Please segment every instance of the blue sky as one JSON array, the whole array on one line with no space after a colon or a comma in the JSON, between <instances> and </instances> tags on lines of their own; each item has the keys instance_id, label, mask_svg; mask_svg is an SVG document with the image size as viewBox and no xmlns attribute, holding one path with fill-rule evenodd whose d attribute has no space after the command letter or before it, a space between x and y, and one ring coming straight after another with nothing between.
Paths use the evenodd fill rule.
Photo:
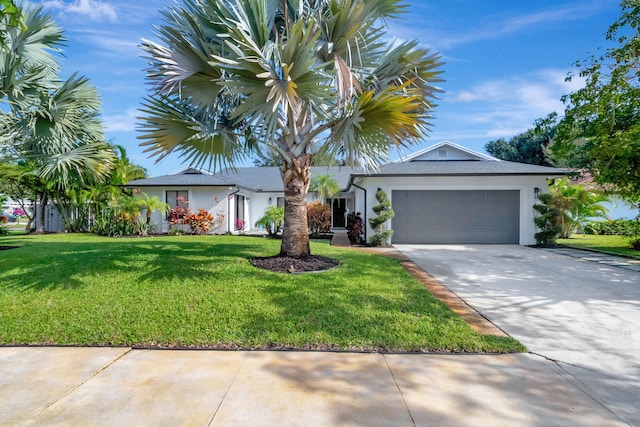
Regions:
<instances>
[{"instance_id":1,"label":"blue sky","mask_svg":"<svg viewBox=\"0 0 640 427\"><path fill-rule=\"evenodd\" d=\"M620 14L618 0L546 0L524 1L486 0L407 0L410 12L389 24L389 36L403 40L417 40L424 46L443 55L445 83L440 84L444 92L435 113L432 132L416 150L446 139L483 153L485 143L500 137L508 138L531 127L534 120L555 111L562 112L561 96L580 87L580 81L565 82L566 74L573 70L573 63L605 45L604 34L607 28ZM162 23L159 10L171 4L171 0L40 0L64 31L68 40L63 61L66 76L76 71L90 78L102 97L104 123L108 140L125 147L134 162L147 168L152 176L174 172L184 167L175 155L158 164L146 156L138 145L136 126L137 111L147 90L144 78L145 61L141 57L140 38L154 38L153 26Z\"/></svg>"}]
</instances>

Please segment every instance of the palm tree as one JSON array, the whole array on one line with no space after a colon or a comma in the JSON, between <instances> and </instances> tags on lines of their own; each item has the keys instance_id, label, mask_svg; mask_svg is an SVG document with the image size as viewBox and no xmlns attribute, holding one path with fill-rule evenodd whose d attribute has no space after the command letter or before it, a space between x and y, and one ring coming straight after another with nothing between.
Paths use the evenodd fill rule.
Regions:
<instances>
[{"instance_id":1,"label":"palm tree","mask_svg":"<svg viewBox=\"0 0 640 427\"><path fill-rule=\"evenodd\" d=\"M384 21L398 16L407 7L399 0L183 0L183 5L176 4L164 12L164 24L157 28L158 42L144 40L142 46L149 62L147 77L153 87L143 106L141 145L158 161L175 152L192 164L214 169L232 167L255 146L278 154L285 197L285 221L280 255L302 257L310 254L306 210L306 201L311 177L310 170L314 156L319 153L343 160L345 164L374 168L386 160L389 148L408 146L419 142L427 132L438 89L431 85L440 81L440 57L416 46L418 42L385 42Z\"/></svg>"},{"instance_id":2,"label":"palm tree","mask_svg":"<svg viewBox=\"0 0 640 427\"><path fill-rule=\"evenodd\" d=\"M61 31L49 16L43 13L42 6L24 9L23 14L26 29L12 26L6 17L0 18L0 30L4 43L0 47L0 65L2 73L0 97L8 102L9 111L0 115L0 139L5 146L2 152L9 153L11 161L26 160L34 162L41 180L45 183L39 196L41 206L45 206L50 198L55 202L64 218L71 219L72 207L85 200L91 185L103 183L109 176L116 155L105 140L99 118L100 101L97 91L89 82L87 78L74 74L65 81L59 79L59 65L52 53L59 52L59 46L64 40ZM42 232L44 209L39 209L41 230Z\"/></svg>"},{"instance_id":3,"label":"palm tree","mask_svg":"<svg viewBox=\"0 0 640 427\"><path fill-rule=\"evenodd\" d=\"M145 193L141 193L141 197L135 199L136 200L140 209L146 211L146 224L150 226L152 213L155 211L159 211L163 216L171 210L170 205L162 201L158 196L154 196L150 197Z\"/></svg>"},{"instance_id":4,"label":"palm tree","mask_svg":"<svg viewBox=\"0 0 640 427\"><path fill-rule=\"evenodd\" d=\"M309 191L313 192L316 197L319 198L322 204L326 204L326 199L337 197L340 193L340 185L333 176L326 174L328 175L319 175L312 178L309 187Z\"/></svg>"},{"instance_id":5,"label":"palm tree","mask_svg":"<svg viewBox=\"0 0 640 427\"><path fill-rule=\"evenodd\" d=\"M568 178L563 178L554 180L553 184L549 186L549 191L552 197L551 202L554 207L560 211L559 221L562 229L561 234L561 238L569 238L573 232L577 230L586 220L596 217L606 217L607 209L599 203L609 201L608 197L600 192L588 190L583 185L571 185Z\"/></svg>"}]
</instances>

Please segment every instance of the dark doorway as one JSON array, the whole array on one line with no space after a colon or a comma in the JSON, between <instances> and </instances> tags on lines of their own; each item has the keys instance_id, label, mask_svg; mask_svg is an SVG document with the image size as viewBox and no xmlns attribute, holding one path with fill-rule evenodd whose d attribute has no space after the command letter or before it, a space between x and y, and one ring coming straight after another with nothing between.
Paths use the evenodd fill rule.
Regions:
<instances>
[{"instance_id":1,"label":"dark doorway","mask_svg":"<svg viewBox=\"0 0 640 427\"><path fill-rule=\"evenodd\" d=\"M344 228L346 225L346 220L345 216L346 210L346 199L342 198L338 199L331 199L332 213L332 227L337 228Z\"/></svg>"}]
</instances>

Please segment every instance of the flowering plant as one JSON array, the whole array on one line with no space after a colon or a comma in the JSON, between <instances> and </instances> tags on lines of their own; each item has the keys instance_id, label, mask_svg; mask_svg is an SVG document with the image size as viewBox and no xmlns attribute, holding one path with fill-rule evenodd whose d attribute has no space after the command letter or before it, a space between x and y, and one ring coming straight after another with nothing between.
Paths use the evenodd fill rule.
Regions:
<instances>
[{"instance_id":1,"label":"flowering plant","mask_svg":"<svg viewBox=\"0 0 640 427\"><path fill-rule=\"evenodd\" d=\"M199 209L197 213L188 214L183 217L183 223L187 224L191 229L194 234L202 235L207 234L210 232L214 219L213 215L207 211L203 209Z\"/></svg>"}]
</instances>

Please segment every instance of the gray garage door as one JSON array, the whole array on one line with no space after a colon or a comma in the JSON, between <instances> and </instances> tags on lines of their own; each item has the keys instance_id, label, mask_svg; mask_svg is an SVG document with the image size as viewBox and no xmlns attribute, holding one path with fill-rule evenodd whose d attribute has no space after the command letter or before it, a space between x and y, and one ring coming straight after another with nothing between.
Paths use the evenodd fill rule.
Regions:
<instances>
[{"instance_id":1,"label":"gray garage door","mask_svg":"<svg viewBox=\"0 0 640 427\"><path fill-rule=\"evenodd\" d=\"M392 239L393 243L438 243L451 244L474 243L506 244L519 243L519 190L447 191L433 190L425 191L403 190L393 190L392 195L392 206L396 216L391 220L394 233Z\"/></svg>"}]
</instances>

